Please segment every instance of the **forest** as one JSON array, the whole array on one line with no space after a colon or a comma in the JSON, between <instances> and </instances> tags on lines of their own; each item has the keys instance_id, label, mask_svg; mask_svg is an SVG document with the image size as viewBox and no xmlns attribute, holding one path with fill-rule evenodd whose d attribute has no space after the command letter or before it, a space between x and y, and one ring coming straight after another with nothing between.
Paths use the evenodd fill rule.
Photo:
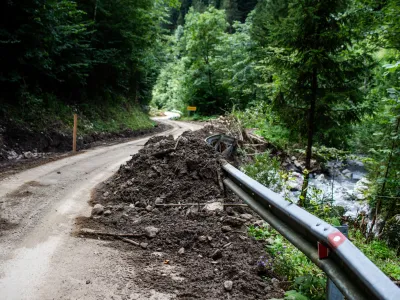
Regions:
<instances>
[{"instance_id":1,"label":"forest","mask_svg":"<svg viewBox=\"0 0 400 300\"><path fill-rule=\"evenodd\" d=\"M313 158L326 160L352 155L363 161L368 170L368 189L363 197L370 207L368 228L353 233L358 246L378 259L392 279L400 281L400 266L389 267L388 262L397 264L400 248L400 92L400 0L119 0L47 0L15 1L11 0L0 3L0 125L14 123L41 131L60 123L69 128L73 111L83 116L82 130L116 131L128 126L137 128L153 126L145 114L150 110L178 110L186 114L186 106L197 106L197 112L191 119L206 119L221 115L233 115L249 128L258 128L257 132L276 147L288 153L301 153L305 160L304 179L298 204L315 212L332 207L315 208L314 201L308 190ZM293 266L281 265L297 284L296 289L311 299L320 299L321 274L306 269L307 263ZM258 161L259 167L245 166L252 177L272 165L270 157ZM282 239L278 237L270 250L281 253ZM265 233L249 228L254 237L265 237ZM288 256L297 257L294 252L288 252ZM309 271L312 275L311 279L305 276ZM289 273L294 268L301 271Z\"/></svg>"}]
</instances>

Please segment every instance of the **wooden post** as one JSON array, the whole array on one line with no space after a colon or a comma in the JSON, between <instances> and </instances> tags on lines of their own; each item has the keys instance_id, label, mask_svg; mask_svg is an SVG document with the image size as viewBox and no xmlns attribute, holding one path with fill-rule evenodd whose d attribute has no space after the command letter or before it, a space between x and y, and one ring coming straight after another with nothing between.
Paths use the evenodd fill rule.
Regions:
<instances>
[{"instance_id":1,"label":"wooden post","mask_svg":"<svg viewBox=\"0 0 400 300\"><path fill-rule=\"evenodd\" d=\"M75 153L77 149L76 150L77 135L77 131L78 115L76 114L74 114L74 119L73 136L73 152Z\"/></svg>"}]
</instances>

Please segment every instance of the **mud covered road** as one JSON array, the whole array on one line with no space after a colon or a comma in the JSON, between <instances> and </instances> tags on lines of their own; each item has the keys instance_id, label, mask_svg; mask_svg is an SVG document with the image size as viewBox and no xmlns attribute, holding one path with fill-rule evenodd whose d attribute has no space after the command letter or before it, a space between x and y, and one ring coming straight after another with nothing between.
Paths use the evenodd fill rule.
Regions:
<instances>
[{"instance_id":1,"label":"mud covered road","mask_svg":"<svg viewBox=\"0 0 400 300\"><path fill-rule=\"evenodd\" d=\"M0 298L5 300L24 299L34 300L39 299L169 299L168 295L150 289L144 290L128 284L123 280L134 276L137 272L134 265L129 265L115 248L106 246L110 242L91 239L78 239L70 235L75 228L76 216L90 216L91 208L88 203L92 189L99 183L111 176L115 171L144 145L148 138L144 138L133 141L108 147L102 147L31 169L4 179L0 180ZM163 120L174 127L161 135L172 134L175 138L185 131L198 129L200 125Z\"/></svg>"}]
</instances>

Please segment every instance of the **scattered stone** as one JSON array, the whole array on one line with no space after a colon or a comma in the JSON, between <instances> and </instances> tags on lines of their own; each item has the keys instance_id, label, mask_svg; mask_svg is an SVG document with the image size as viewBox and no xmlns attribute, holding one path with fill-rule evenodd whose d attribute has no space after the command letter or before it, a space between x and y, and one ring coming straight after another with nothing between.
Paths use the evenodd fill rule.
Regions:
<instances>
[{"instance_id":1,"label":"scattered stone","mask_svg":"<svg viewBox=\"0 0 400 300\"><path fill-rule=\"evenodd\" d=\"M242 214L239 216L243 219L248 220L250 220L254 217L250 214L244 213L246 214Z\"/></svg>"},{"instance_id":2,"label":"scattered stone","mask_svg":"<svg viewBox=\"0 0 400 300\"><path fill-rule=\"evenodd\" d=\"M132 202L129 206L131 208L135 208L135 206Z\"/></svg>"},{"instance_id":3,"label":"scattered stone","mask_svg":"<svg viewBox=\"0 0 400 300\"><path fill-rule=\"evenodd\" d=\"M86 283L87 284L91 284L91 280L87 280Z\"/></svg>"},{"instance_id":4,"label":"scattered stone","mask_svg":"<svg viewBox=\"0 0 400 300\"><path fill-rule=\"evenodd\" d=\"M279 289L280 287L279 288L280 281L278 279L274 278L273 279L272 277L271 282L274 288Z\"/></svg>"},{"instance_id":5,"label":"scattered stone","mask_svg":"<svg viewBox=\"0 0 400 300\"><path fill-rule=\"evenodd\" d=\"M34 157L33 153L29 151L28 152L24 152L23 155L25 159L30 159Z\"/></svg>"},{"instance_id":6,"label":"scattered stone","mask_svg":"<svg viewBox=\"0 0 400 300\"><path fill-rule=\"evenodd\" d=\"M178 253L179 255L183 255L185 253L185 249L183 247L179 249Z\"/></svg>"},{"instance_id":7,"label":"scattered stone","mask_svg":"<svg viewBox=\"0 0 400 300\"><path fill-rule=\"evenodd\" d=\"M199 236L198 239L200 242L206 242L207 238L206 236Z\"/></svg>"},{"instance_id":8,"label":"scattered stone","mask_svg":"<svg viewBox=\"0 0 400 300\"><path fill-rule=\"evenodd\" d=\"M7 159L10 160L16 159L18 158L18 154L13 150L12 150L8 152Z\"/></svg>"},{"instance_id":9,"label":"scattered stone","mask_svg":"<svg viewBox=\"0 0 400 300\"><path fill-rule=\"evenodd\" d=\"M150 237L148 238L153 238L159 233L160 229L153 226L147 226L149 227L145 227L144 229L146 236Z\"/></svg>"},{"instance_id":10,"label":"scattered stone","mask_svg":"<svg viewBox=\"0 0 400 300\"><path fill-rule=\"evenodd\" d=\"M232 230L233 229L229 226L222 226L221 228L222 232L231 232Z\"/></svg>"},{"instance_id":11,"label":"scattered stone","mask_svg":"<svg viewBox=\"0 0 400 300\"><path fill-rule=\"evenodd\" d=\"M146 210L149 212L150 212L154 209L153 208L151 205L147 205L149 206L146 206Z\"/></svg>"},{"instance_id":12,"label":"scattered stone","mask_svg":"<svg viewBox=\"0 0 400 300\"><path fill-rule=\"evenodd\" d=\"M261 219L254 222L254 224L255 226L260 227L262 227L267 223L263 220Z\"/></svg>"},{"instance_id":13,"label":"scattered stone","mask_svg":"<svg viewBox=\"0 0 400 300\"><path fill-rule=\"evenodd\" d=\"M233 287L233 282L231 281L225 281L224 283L224 287L226 291L231 291Z\"/></svg>"},{"instance_id":14,"label":"scattered stone","mask_svg":"<svg viewBox=\"0 0 400 300\"><path fill-rule=\"evenodd\" d=\"M148 247L148 243L142 243L144 242L140 243L140 247L144 249L146 249Z\"/></svg>"},{"instance_id":15,"label":"scattered stone","mask_svg":"<svg viewBox=\"0 0 400 300\"><path fill-rule=\"evenodd\" d=\"M217 250L213 252L212 256L211 256L213 260L217 260L221 258L222 258L222 251L219 249L217 249Z\"/></svg>"},{"instance_id":16,"label":"scattered stone","mask_svg":"<svg viewBox=\"0 0 400 300\"><path fill-rule=\"evenodd\" d=\"M156 206L158 204L163 204L164 200L160 197L157 197L155 201Z\"/></svg>"},{"instance_id":17,"label":"scattered stone","mask_svg":"<svg viewBox=\"0 0 400 300\"><path fill-rule=\"evenodd\" d=\"M100 204L96 204L93 208L91 214L93 216L98 216L102 214L103 214L104 210L104 206Z\"/></svg>"},{"instance_id":18,"label":"scattered stone","mask_svg":"<svg viewBox=\"0 0 400 300\"><path fill-rule=\"evenodd\" d=\"M108 197L110 193L107 191L103 193L103 197L107 198Z\"/></svg>"},{"instance_id":19,"label":"scattered stone","mask_svg":"<svg viewBox=\"0 0 400 300\"><path fill-rule=\"evenodd\" d=\"M208 203L205 205L205 209L208 211L218 211L216 210L223 211L224 209L224 207L222 202L211 202L213 203Z\"/></svg>"},{"instance_id":20,"label":"scattered stone","mask_svg":"<svg viewBox=\"0 0 400 300\"><path fill-rule=\"evenodd\" d=\"M104 212L104 216L110 216L112 214L111 210L107 210Z\"/></svg>"}]
</instances>

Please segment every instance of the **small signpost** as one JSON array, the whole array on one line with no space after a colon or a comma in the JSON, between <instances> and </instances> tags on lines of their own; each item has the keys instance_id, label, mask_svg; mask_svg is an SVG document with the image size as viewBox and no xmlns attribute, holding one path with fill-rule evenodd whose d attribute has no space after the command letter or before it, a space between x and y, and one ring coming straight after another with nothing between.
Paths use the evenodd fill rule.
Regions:
<instances>
[{"instance_id":1,"label":"small signpost","mask_svg":"<svg viewBox=\"0 0 400 300\"><path fill-rule=\"evenodd\" d=\"M75 153L77 149L76 147L77 137L77 131L78 115L76 114L74 114L74 119L73 136L73 153Z\"/></svg>"},{"instance_id":2,"label":"small signpost","mask_svg":"<svg viewBox=\"0 0 400 300\"><path fill-rule=\"evenodd\" d=\"M190 112L193 112L197 111L197 107L195 106L188 106L187 109L188 112L188 116L190 116Z\"/></svg>"}]
</instances>

